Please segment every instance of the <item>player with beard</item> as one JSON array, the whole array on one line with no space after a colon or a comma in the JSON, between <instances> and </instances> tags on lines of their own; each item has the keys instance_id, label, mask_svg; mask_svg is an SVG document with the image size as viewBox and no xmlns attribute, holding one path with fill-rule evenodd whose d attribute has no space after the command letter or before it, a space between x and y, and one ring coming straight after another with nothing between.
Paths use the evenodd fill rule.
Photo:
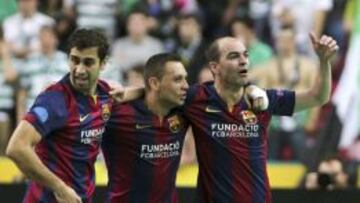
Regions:
<instances>
[{"instance_id":1,"label":"player with beard","mask_svg":"<svg viewBox=\"0 0 360 203\"><path fill-rule=\"evenodd\" d=\"M105 129L105 125L110 116L110 111L112 107L112 100L109 96L109 87L107 83L98 79L100 71L104 67L109 46L105 36L95 30L79 29L74 32L70 38L68 49L70 72L63 79L49 87L39 95L30 110L19 124L14 132L7 148L7 154L17 165L26 176L31 179L23 202L27 203L48 202L71 203L90 202L95 188L94 175L94 163L99 151L102 134Z\"/></svg>"},{"instance_id":2,"label":"player with beard","mask_svg":"<svg viewBox=\"0 0 360 203\"><path fill-rule=\"evenodd\" d=\"M199 202L214 203L233 202L250 203L271 202L270 186L266 169L267 149L267 129L272 115L290 115L294 112L324 104L329 100L331 83L331 70L330 61L338 49L336 41L325 35L318 40L314 35L310 35L314 49L320 59L320 73L317 77L316 83L308 90L304 92L296 92L284 90L266 90L269 101L268 109L264 111L253 111L245 100L244 93L247 82L248 53L242 41L236 38L226 37L218 39L209 47L207 54L210 68L214 76L215 81L191 87L184 108L185 115L192 125L199 164L198 186L197 187Z\"/></svg>"}]
</instances>

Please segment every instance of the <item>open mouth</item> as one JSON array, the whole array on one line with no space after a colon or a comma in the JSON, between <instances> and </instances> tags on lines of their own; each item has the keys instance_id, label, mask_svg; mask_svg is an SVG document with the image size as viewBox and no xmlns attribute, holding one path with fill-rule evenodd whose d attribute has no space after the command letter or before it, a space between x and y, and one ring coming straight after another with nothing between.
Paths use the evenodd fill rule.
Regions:
<instances>
[{"instance_id":1,"label":"open mouth","mask_svg":"<svg viewBox=\"0 0 360 203\"><path fill-rule=\"evenodd\" d=\"M240 76L243 77L247 77L248 71L247 69L243 69L239 71Z\"/></svg>"},{"instance_id":2,"label":"open mouth","mask_svg":"<svg viewBox=\"0 0 360 203\"><path fill-rule=\"evenodd\" d=\"M241 74L247 74L248 72L248 70L247 69L243 69L238 72Z\"/></svg>"}]
</instances>

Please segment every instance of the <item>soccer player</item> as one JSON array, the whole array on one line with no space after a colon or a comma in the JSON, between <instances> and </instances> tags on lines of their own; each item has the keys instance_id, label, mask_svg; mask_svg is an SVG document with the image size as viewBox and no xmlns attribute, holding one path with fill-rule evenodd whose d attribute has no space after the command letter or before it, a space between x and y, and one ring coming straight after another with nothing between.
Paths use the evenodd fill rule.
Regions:
<instances>
[{"instance_id":1,"label":"soccer player","mask_svg":"<svg viewBox=\"0 0 360 203\"><path fill-rule=\"evenodd\" d=\"M267 95L269 99L269 108L265 111L252 111L244 100L244 87L247 83L247 68L249 64L248 53L242 41L236 38L226 37L216 40L209 48L207 54L210 68L214 76L214 82L195 86L190 88L184 111L192 126L194 135L199 165L199 172L197 189L200 203L221 203L225 202L258 203L271 202L270 186L266 169L267 149L267 128L272 115L290 115L294 112L302 110L326 103L330 96L331 74L330 61L338 49L337 42L330 37L323 35L319 40L314 35L310 35L311 41L320 61L320 73L317 77L316 83L308 90L304 92L296 92L284 90L267 90Z\"/></svg>"},{"instance_id":2,"label":"soccer player","mask_svg":"<svg viewBox=\"0 0 360 203\"><path fill-rule=\"evenodd\" d=\"M105 125L110 116L110 112L112 105L112 100L109 96L109 86L104 81L98 80L99 73L104 66L109 45L104 35L94 30L80 29L73 33L69 41L69 59L70 73L58 82L49 87L37 97L34 104L15 130L9 143L6 153L17 165L26 176L32 180L29 184L28 189L23 202L28 203L46 202L71 203L90 202L95 187L94 180L94 163L98 154L102 135L105 130Z\"/></svg>"},{"instance_id":3,"label":"soccer player","mask_svg":"<svg viewBox=\"0 0 360 203\"><path fill-rule=\"evenodd\" d=\"M106 202L116 203L120 202L124 203L129 202L154 203L165 202L177 202L177 198L175 184L176 174L179 164L184 139L188 124L176 107L182 105L185 101L188 84L186 80L187 74L179 56L165 53L152 56L147 62L144 69L145 87L145 97L126 103L115 105L110 119L107 125L102 144L102 148L108 171L109 182Z\"/></svg>"}]
</instances>

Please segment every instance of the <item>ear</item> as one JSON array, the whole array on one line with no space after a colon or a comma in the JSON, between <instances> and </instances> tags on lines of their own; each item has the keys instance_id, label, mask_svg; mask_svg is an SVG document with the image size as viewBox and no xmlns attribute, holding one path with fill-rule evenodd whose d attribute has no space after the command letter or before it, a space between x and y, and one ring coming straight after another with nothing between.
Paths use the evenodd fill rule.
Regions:
<instances>
[{"instance_id":1,"label":"ear","mask_svg":"<svg viewBox=\"0 0 360 203\"><path fill-rule=\"evenodd\" d=\"M104 70L108 62L109 57L107 57L102 61L100 63L100 70Z\"/></svg>"},{"instance_id":2,"label":"ear","mask_svg":"<svg viewBox=\"0 0 360 203\"><path fill-rule=\"evenodd\" d=\"M217 63L212 61L213 62L209 62L208 64L209 68L214 75L216 75L218 72L218 64Z\"/></svg>"},{"instance_id":3,"label":"ear","mask_svg":"<svg viewBox=\"0 0 360 203\"><path fill-rule=\"evenodd\" d=\"M160 81L155 77L149 77L148 80L149 86L151 90L158 90L160 87Z\"/></svg>"}]
</instances>

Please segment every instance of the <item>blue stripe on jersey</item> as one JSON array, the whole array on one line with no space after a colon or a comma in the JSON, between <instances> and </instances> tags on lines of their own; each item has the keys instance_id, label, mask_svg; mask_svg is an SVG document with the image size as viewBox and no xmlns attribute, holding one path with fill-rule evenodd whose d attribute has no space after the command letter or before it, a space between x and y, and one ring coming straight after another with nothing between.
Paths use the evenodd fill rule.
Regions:
<instances>
[{"instance_id":1,"label":"blue stripe on jersey","mask_svg":"<svg viewBox=\"0 0 360 203\"><path fill-rule=\"evenodd\" d=\"M65 125L69 114L66 107L65 102L64 95L62 92L54 91L45 91L39 95L34 104L30 109L29 113L35 115L37 119L35 123L31 123L36 129L43 137L47 136L50 132L60 128Z\"/></svg>"},{"instance_id":2,"label":"blue stripe on jersey","mask_svg":"<svg viewBox=\"0 0 360 203\"><path fill-rule=\"evenodd\" d=\"M107 163L113 161L110 157L111 155L116 156L121 156L121 153L119 153L120 149L117 145L115 140L115 136L117 136L116 132L113 125L116 125L116 122L112 122L115 120L112 118L110 118L104 135L102 140L101 147L105 160L108 173L108 178L109 178L106 195L105 203L109 203L110 201L110 195L111 191L114 191L115 184L111 184L114 182L110 181L112 177L111 176L114 172L116 168L116 163ZM116 108L115 106L113 110L115 112L111 115L114 116L116 112Z\"/></svg>"},{"instance_id":3,"label":"blue stripe on jersey","mask_svg":"<svg viewBox=\"0 0 360 203\"><path fill-rule=\"evenodd\" d=\"M225 181L211 184L212 189L211 190L215 196L212 199L216 202L231 202L232 191L228 191L229 187L219 188L221 187L215 187L216 185L221 186L228 186L232 185L232 181L231 174L232 176L231 157L232 157L228 149L227 139L217 139L210 143L215 144L209 149L211 150L213 159L211 169L214 180L221 180ZM211 127L211 120L207 115L207 123L210 125L205 130L210 131ZM227 178L217 178L224 176L225 173ZM211 135L211 132L206 132L207 135ZM225 123L225 120L218 121ZM215 146L217 145L221 145L223 147ZM212 139L214 138L209 138Z\"/></svg>"},{"instance_id":4,"label":"blue stripe on jersey","mask_svg":"<svg viewBox=\"0 0 360 203\"><path fill-rule=\"evenodd\" d=\"M295 105L295 93L294 91L284 90L275 90L271 89L273 90L266 90L267 95L269 99L269 105L268 110L271 114L276 115L286 116L290 116L293 114Z\"/></svg>"},{"instance_id":5,"label":"blue stripe on jersey","mask_svg":"<svg viewBox=\"0 0 360 203\"><path fill-rule=\"evenodd\" d=\"M57 148L56 147L53 142L47 142L47 148L48 152L46 156L50 156L47 159L47 166L53 173L56 169L56 161L57 159L55 155L57 153L53 151ZM40 202L55 202L54 200L55 196L54 196L52 191L48 191L50 190L44 188L44 193L43 191L42 195L40 199Z\"/></svg>"},{"instance_id":6,"label":"blue stripe on jersey","mask_svg":"<svg viewBox=\"0 0 360 203\"><path fill-rule=\"evenodd\" d=\"M151 162L147 162L145 159L143 160L137 155L134 165L134 170L131 185L131 190L129 198L129 202L148 202L150 197L150 189L152 188L153 176L149 175L153 173L153 166ZM151 128L146 128L141 131L134 132L139 143L144 143L150 145L155 144L155 135ZM140 111L135 111L135 121L138 123L145 123L149 121L148 117L144 116ZM137 153L141 153L141 149L139 148ZM137 145L141 148L141 144ZM147 171L145 173L141 171ZM140 189L139 186L143 186Z\"/></svg>"},{"instance_id":7,"label":"blue stripe on jersey","mask_svg":"<svg viewBox=\"0 0 360 203\"><path fill-rule=\"evenodd\" d=\"M263 149L260 147L262 143L262 139L267 139L263 137L266 135L263 131L258 138L252 139L248 139L249 149L249 157L251 169L255 172L252 173L252 197L252 202L255 203L261 203L265 202L266 194L266 182L265 171L263 161L265 161L261 158Z\"/></svg>"}]
</instances>

